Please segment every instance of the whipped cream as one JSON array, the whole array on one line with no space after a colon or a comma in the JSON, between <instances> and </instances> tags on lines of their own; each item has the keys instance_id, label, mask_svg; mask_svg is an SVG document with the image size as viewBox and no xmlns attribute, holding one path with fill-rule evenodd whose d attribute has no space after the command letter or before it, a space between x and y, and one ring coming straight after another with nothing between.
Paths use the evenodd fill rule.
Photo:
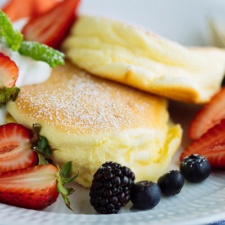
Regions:
<instances>
[{"instance_id":1,"label":"whipped cream","mask_svg":"<svg viewBox=\"0 0 225 225\"><path fill-rule=\"evenodd\" d=\"M19 76L16 83L16 86L19 87L26 85L36 84L41 83L45 81L50 77L52 69L51 68L47 63L39 61L36 61L29 57L26 57L21 55L17 52L13 51L5 46L4 45L0 45L0 52L8 56L15 62L19 69ZM15 22L13 25L14 29L20 31L27 22L27 18L25 18Z\"/></svg>"},{"instance_id":2,"label":"whipped cream","mask_svg":"<svg viewBox=\"0 0 225 225\"><path fill-rule=\"evenodd\" d=\"M19 75L16 84L17 87L20 87L25 85L29 85L41 83L48 79L50 77L51 71L52 70L50 66L47 63L39 61L35 61L32 59L28 57L21 56L18 52L12 52L10 58L15 62L19 69Z\"/></svg>"},{"instance_id":3,"label":"whipped cream","mask_svg":"<svg viewBox=\"0 0 225 225\"><path fill-rule=\"evenodd\" d=\"M20 87L26 85L30 85L39 83L43 82L48 79L51 73L51 68L47 63L39 61L36 61L29 57L26 57L21 55L17 52L13 51L5 46L1 45L0 48L0 52L8 56L15 62L19 69L19 74L18 79L15 86ZM14 29L20 31L27 22L27 18L25 18L15 22L13 25Z\"/></svg>"},{"instance_id":4,"label":"whipped cream","mask_svg":"<svg viewBox=\"0 0 225 225\"><path fill-rule=\"evenodd\" d=\"M15 62L19 69L19 75L16 84L17 87L41 83L47 80L50 76L52 69L47 63L39 61L36 61L29 57L26 57L21 55L17 52L13 51L2 44L1 46L0 44L0 52L8 56ZM24 25L26 24L27 20L27 18L16 21L13 25L14 29L19 30L21 30ZM6 112L5 107L1 107L0 112L0 124L2 124L5 122L5 118Z\"/></svg>"}]
</instances>

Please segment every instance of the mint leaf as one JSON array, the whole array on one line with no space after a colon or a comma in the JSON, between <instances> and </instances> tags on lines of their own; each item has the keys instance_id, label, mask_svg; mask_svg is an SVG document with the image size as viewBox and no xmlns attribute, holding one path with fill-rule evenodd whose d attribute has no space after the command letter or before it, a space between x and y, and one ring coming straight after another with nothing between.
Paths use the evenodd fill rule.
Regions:
<instances>
[{"instance_id":1,"label":"mint leaf","mask_svg":"<svg viewBox=\"0 0 225 225\"><path fill-rule=\"evenodd\" d=\"M18 51L22 55L31 57L36 60L39 61L43 61L47 63L52 67L54 67L58 65L64 65L64 55L63 53L52 48L46 45L31 41L23 41Z\"/></svg>"},{"instance_id":2,"label":"mint leaf","mask_svg":"<svg viewBox=\"0 0 225 225\"><path fill-rule=\"evenodd\" d=\"M14 30L14 29L8 17L0 10L0 38L1 38L5 41L6 45L12 49L12 50L16 51L18 50L23 39L23 37L21 33Z\"/></svg>"},{"instance_id":3,"label":"mint leaf","mask_svg":"<svg viewBox=\"0 0 225 225\"><path fill-rule=\"evenodd\" d=\"M19 32L15 31L9 19L6 14L4 14L0 9L0 40L1 42L5 42L6 45L14 51L19 51L20 54L31 57L35 60L39 61L43 61L47 63L52 67L54 67L58 65L63 65L64 63L64 54L52 48L42 44L36 42L24 41L23 40L23 35Z\"/></svg>"},{"instance_id":4,"label":"mint leaf","mask_svg":"<svg viewBox=\"0 0 225 225\"><path fill-rule=\"evenodd\" d=\"M20 91L20 89L16 87L9 88L5 87L1 87L3 88L0 88L0 107L7 102L11 100L14 101L15 101Z\"/></svg>"}]
</instances>

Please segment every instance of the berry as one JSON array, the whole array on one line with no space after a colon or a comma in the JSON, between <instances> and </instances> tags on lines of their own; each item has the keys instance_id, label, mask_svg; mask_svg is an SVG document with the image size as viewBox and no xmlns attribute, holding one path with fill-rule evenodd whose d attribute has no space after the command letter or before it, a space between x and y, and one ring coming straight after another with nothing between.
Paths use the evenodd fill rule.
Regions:
<instances>
[{"instance_id":1,"label":"berry","mask_svg":"<svg viewBox=\"0 0 225 225\"><path fill-rule=\"evenodd\" d=\"M180 170L183 175L187 181L195 183L201 182L208 178L208 175L209 177L211 171L211 167L207 159L204 157L200 155L196 154L192 154L192 155L185 157L182 161L180 165Z\"/></svg>"},{"instance_id":2,"label":"berry","mask_svg":"<svg viewBox=\"0 0 225 225\"><path fill-rule=\"evenodd\" d=\"M129 202L130 198L130 188L132 187L135 177L134 173L128 168L117 163L113 162L106 162L97 170L94 176L90 190L90 203L98 213L105 214L111 214L116 213L124 206Z\"/></svg>"},{"instance_id":3,"label":"berry","mask_svg":"<svg viewBox=\"0 0 225 225\"><path fill-rule=\"evenodd\" d=\"M184 176L179 172L181 171L176 170L172 170L165 174L160 177L159 178L157 182L157 183L159 186L163 195L167 196L171 196L179 193L181 190L184 184Z\"/></svg>"},{"instance_id":4,"label":"berry","mask_svg":"<svg viewBox=\"0 0 225 225\"><path fill-rule=\"evenodd\" d=\"M154 207L159 203L161 196L161 192L159 186L155 183L151 181L141 181L136 183L132 186L130 195L130 199L133 204L134 208L140 209L142 210L146 209L150 209Z\"/></svg>"},{"instance_id":5,"label":"berry","mask_svg":"<svg viewBox=\"0 0 225 225\"><path fill-rule=\"evenodd\" d=\"M212 168L220 168L224 169L225 167L225 119L222 119L219 124L215 125L211 128L204 134L198 139L192 142L183 152L180 156L181 161L184 157L189 156L192 154L198 154L204 156L209 162Z\"/></svg>"},{"instance_id":6,"label":"berry","mask_svg":"<svg viewBox=\"0 0 225 225\"><path fill-rule=\"evenodd\" d=\"M12 170L20 169L30 167L36 165L38 162L38 157L37 153L32 150L31 147L30 141L32 137L32 131L23 126L19 124L13 123L9 123L0 126L0 173Z\"/></svg>"},{"instance_id":7,"label":"berry","mask_svg":"<svg viewBox=\"0 0 225 225\"><path fill-rule=\"evenodd\" d=\"M65 0L61 1L50 9L39 15L35 17L31 17L27 24L23 27L22 32L24 35L24 39L30 41L34 41L42 43L47 45L53 48L58 48L68 33L75 20L76 16L76 11L81 0ZM63 11L63 16L61 15Z\"/></svg>"},{"instance_id":8,"label":"berry","mask_svg":"<svg viewBox=\"0 0 225 225\"><path fill-rule=\"evenodd\" d=\"M62 193L62 196L67 206L69 207L69 199L66 197L74 191L70 188L66 189L64 185L69 182L76 178L76 176L69 178L68 175L68 168L71 168L69 161L61 170L51 164L39 165L27 168L10 171L0 174L0 203L31 209L40 210L45 208L51 205L57 200L59 193Z\"/></svg>"},{"instance_id":9,"label":"berry","mask_svg":"<svg viewBox=\"0 0 225 225\"><path fill-rule=\"evenodd\" d=\"M32 5L33 0L19 0L21 1L15 0L10 0L3 6L2 10L10 19L12 21L16 21L16 20L29 17L32 13L33 3Z\"/></svg>"},{"instance_id":10,"label":"berry","mask_svg":"<svg viewBox=\"0 0 225 225\"><path fill-rule=\"evenodd\" d=\"M222 87L220 91L215 94L208 103L204 105L204 106L195 116L190 125L189 132L189 137L194 140L198 139L212 127L216 124L218 124L221 120L221 119L225 118L225 87Z\"/></svg>"},{"instance_id":11,"label":"berry","mask_svg":"<svg viewBox=\"0 0 225 225\"><path fill-rule=\"evenodd\" d=\"M55 5L59 3L58 1L54 0L19 0L21 1L15 0L8 0L6 4L3 6L2 11L6 14L7 14L11 21L14 21L25 18L30 18L35 16L36 17L45 12L49 10Z\"/></svg>"},{"instance_id":12,"label":"berry","mask_svg":"<svg viewBox=\"0 0 225 225\"><path fill-rule=\"evenodd\" d=\"M60 3L60 1L52 0L47 0L49 1L43 0L32 0L33 6L32 17L36 17L50 10L56 5ZM15 1L17 0L13 0Z\"/></svg>"},{"instance_id":13,"label":"berry","mask_svg":"<svg viewBox=\"0 0 225 225\"><path fill-rule=\"evenodd\" d=\"M5 87L10 88L14 87L18 77L19 71L18 67L17 66L14 61L13 61L7 56L2 53L0 53L0 87L4 86Z\"/></svg>"}]
</instances>

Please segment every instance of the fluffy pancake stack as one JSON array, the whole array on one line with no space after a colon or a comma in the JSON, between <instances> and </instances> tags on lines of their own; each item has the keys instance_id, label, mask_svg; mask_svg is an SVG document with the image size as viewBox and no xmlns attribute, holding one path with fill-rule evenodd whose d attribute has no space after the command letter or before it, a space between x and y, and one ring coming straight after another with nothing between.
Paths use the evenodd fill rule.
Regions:
<instances>
[{"instance_id":1,"label":"fluffy pancake stack","mask_svg":"<svg viewBox=\"0 0 225 225\"><path fill-rule=\"evenodd\" d=\"M23 87L16 101L8 103L7 108L9 112L17 122L23 124L28 127L32 127L33 123L39 123L42 127L41 134L47 137L53 149L53 159L57 164L61 165L68 161L73 161L75 171L80 171L76 182L86 187L90 187L93 175L100 165L107 161L114 161L131 168L136 176L136 181L143 180L155 180L165 172L181 142L182 132L180 125L174 125L170 120L167 108L167 101L164 97L186 102L201 103L208 101L213 94L219 89L225 67L225 52L221 50L212 48L198 49L188 49L170 41L157 36L112 20L87 16L80 16L72 29L71 33L64 43L63 48L67 56L73 63L67 61L65 65L54 69L49 79L41 84ZM94 75L102 77L97 79ZM123 84L113 82L114 80Z\"/></svg>"},{"instance_id":2,"label":"fluffy pancake stack","mask_svg":"<svg viewBox=\"0 0 225 225\"><path fill-rule=\"evenodd\" d=\"M172 99L185 102L196 103L205 103L217 92L219 88L224 75L225 67L225 51L217 48L187 48L157 35L144 31L139 28L134 27L109 19L90 16L80 16L78 20L74 25L72 29L71 34L64 43L63 47L67 55L75 64L91 73L102 77L120 82L148 92L157 94Z\"/></svg>"},{"instance_id":3,"label":"fluffy pancake stack","mask_svg":"<svg viewBox=\"0 0 225 225\"><path fill-rule=\"evenodd\" d=\"M94 77L77 68L68 61L65 66L58 67L54 69L50 79L41 84L23 87L16 101L8 104L7 109L16 121L26 126L31 128L34 122L39 123L42 127L41 134L45 136L48 140L53 149L53 159L57 164L61 165L68 161L73 161L74 169L79 172L79 176L75 181L86 187L90 187L94 172L99 168L101 164L109 160L118 162L131 168L136 174L137 180L150 179L156 180L167 168L172 158L180 143L182 131L179 125L172 125L169 120L169 116L167 110L167 102L165 99L142 92L119 84Z\"/></svg>"}]
</instances>

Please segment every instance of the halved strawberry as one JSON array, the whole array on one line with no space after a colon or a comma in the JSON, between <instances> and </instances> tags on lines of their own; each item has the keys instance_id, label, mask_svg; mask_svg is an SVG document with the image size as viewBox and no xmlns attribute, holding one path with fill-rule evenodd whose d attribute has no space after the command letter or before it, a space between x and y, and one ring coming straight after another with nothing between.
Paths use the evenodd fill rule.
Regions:
<instances>
[{"instance_id":1,"label":"halved strawberry","mask_svg":"<svg viewBox=\"0 0 225 225\"><path fill-rule=\"evenodd\" d=\"M36 17L40 14L50 9L55 5L59 3L59 1L55 0L10 0L3 6L2 11L6 14L7 14L11 21L15 21L20 19L28 17L28 18L36 16L34 17Z\"/></svg>"},{"instance_id":2,"label":"halved strawberry","mask_svg":"<svg viewBox=\"0 0 225 225\"><path fill-rule=\"evenodd\" d=\"M31 18L21 31L24 35L24 39L30 41L36 41L47 45L54 48L58 48L68 33L74 21L76 16L75 14L78 6L81 0L64 0L46 12L36 17Z\"/></svg>"},{"instance_id":3,"label":"halved strawberry","mask_svg":"<svg viewBox=\"0 0 225 225\"><path fill-rule=\"evenodd\" d=\"M32 4L34 0L10 0L3 6L2 11L6 14L7 14L11 21L14 21L23 18L28 17L32 14L33 4Z\"/></svg>"},{"instance_id":4,"label":"halved strawberry","mask_svg":"<svg viewBox=\"0 0 225 225\"><path fill-rule=\"evenodd\" d=\"M45 165L40 165L24 169L17 170L6 172L0 175L0 202L3 203L24 208L40 210L45 208L49 206L54 203L57 199L60 192L65 200L65 202L69 208L69 201L67 195L73 193L74 189L70 188L65 188L64 185L76 178L77 175L71 178L66 178L66 180L62 177L63 171L59 169L51 164L47 164Z\"/></svg>"},{"instance_id":5,"label":"halved strawberry","mask_svg":"<svg viewBox=\"0 0 225 225\"><path fill-rule=\"evenodd\" d=\"M38 157L37 153L32 150L30 141L32 137L32 132L28 129L21 125L16 123L9 123L0 126L0 173L12 170L16 170L18 169L30 167L36 165L38 162Z\"/></svg>"},{"instance_id":6,"label":"halved strawberry","mask_svg":"<svg viewBox=\"0 0 225 225\"><path fill-rule=\"evenodd\" d=\"M58 0L33 0L33 9L31 17L36 17L45 12L51 9L56 5L60 3L60 1Z\"/></svg>"},{"instance_id":7,"label":"halved strawberry","mask_svg":"<svg viewBox=\"0 0 225 225\"><path fill-rule=\"evenodd\" d=\"M17 80L19 71L17 66L14 61L13 61L7 56L2 53L0 53L0 87L6 86L4 87L10 88L14 86Z\"/></svg>"},{"instance_id":8,"label":"halved strawberry","mask_svg":"<svg viewBox=\"0 0 225 225\"><path fill-rule=\"evenodd\" d=\"M219 124L215 125L211 128L198 139L192 142L183 152L180 157L181 161L184 157L189 156L192 154L198 154L203 156L209 160L211 166L217 168L225 168L225 119L222 119Z\"/></svg>"},{"instance_id":9,"label":"halved strawberry","mask_svg":"<svg viewBox=\"0 0 225 225\"><path fill-rule=\"evenodd\" d=\"M189 137L194 140L198 139L201 135L205 133L208 129L212 127L216 124L220 122L221 119L225 118L225 88L223 88L218 92L211 98L210 102L205 105L196 115L192 121L190 125L189 132Z\"/></svg>"}]
</instances>

